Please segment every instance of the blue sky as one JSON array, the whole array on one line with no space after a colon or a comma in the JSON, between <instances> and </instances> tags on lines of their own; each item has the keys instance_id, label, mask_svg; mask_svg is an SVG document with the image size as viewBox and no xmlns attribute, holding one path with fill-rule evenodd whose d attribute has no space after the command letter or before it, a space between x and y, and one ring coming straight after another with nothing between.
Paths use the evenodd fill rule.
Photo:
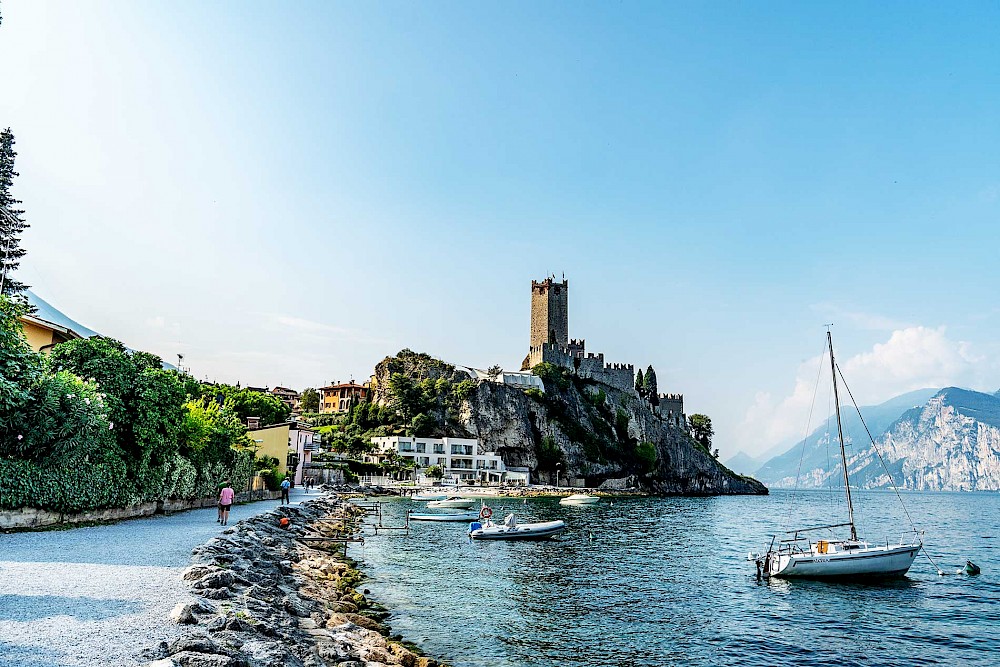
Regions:
<instances>
[{"instance_id":1,"label":"blue sky","mask_svg":"<svg viewBox=\"0 0 1000 667\"><path fill-rule=\"evenodd\" d=\"M685 393L688 411L712 415L723 455L765 448L801 433L803 384L822 346L823 324L834 321L840 356L856 370L853 384L866 402L922 386L1000 387L996 264L1000 197L1000 52L996 47L997 3L714 3L473 3L55 2L10 0L2 4L0 124L14 129L19 152L17 189L31 224L20 278L78 321L170 359L180 351L200 378L299 387L366 375L380 358L409 346L464 365L517 367L527 348L529 280L564 271L571 284L571 332L611 360L656 366L662 389Z\"/></svg>"}]
</instances>

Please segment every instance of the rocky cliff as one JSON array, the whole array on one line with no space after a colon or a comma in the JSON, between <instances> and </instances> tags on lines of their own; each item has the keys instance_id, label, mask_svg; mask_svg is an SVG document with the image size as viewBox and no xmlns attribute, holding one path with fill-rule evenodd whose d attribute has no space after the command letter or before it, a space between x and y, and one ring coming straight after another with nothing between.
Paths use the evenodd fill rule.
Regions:
<instances>
[{"instance_id":1,"label":"rocky cliff","mask_svg":"<svg viewBox=\"0 0 1000 667\"><path fill-rule=\"evenodd\" d=\"M434 435L479 438L482 451L499 453L508 467L525 467L531 470L533 480L554 481L557 465L564 479L579 479L589 486L624 484L638 485L655 494L767 494L766 488L754 479L737 475L720 464L682 428L670 425L651 410L650 406L633 391L624 391L552 366L543 377L545 392L521 389L494 382L474 382L440 361L430 361L422 355L401 355L379 363L372 381L374 399L388 409L398 402L391 389L393 373L401 374L418 383L430 378L438 386L459 384L464 389L437 401Z\"/></svg>"},{"instance_id":2,"label":"rocky cliff","mask_svg":"<svg viewBox=\"0 0 1000 667\"><path fill-rule=\"evenodd\" d=\"M901 488L915 490L974 491L1000 491L1000 396L951 387L938 391L923 404L907 410L875 439L892 479L883 467L871 445L863 446L864 431L854 434L853 453L849 454L848 465L852 485L869 488L887 488L893 481ZM804 468L800 486L807 487L841 486L842 467L834 463L828 466L815 466ZM778 479L775 486L789 486L795 483L793 478ZM830 441L832 453L836 445L835 435ZM840 454L830 457L831 462L838 460Z\"/></svg>"}]
</instances>

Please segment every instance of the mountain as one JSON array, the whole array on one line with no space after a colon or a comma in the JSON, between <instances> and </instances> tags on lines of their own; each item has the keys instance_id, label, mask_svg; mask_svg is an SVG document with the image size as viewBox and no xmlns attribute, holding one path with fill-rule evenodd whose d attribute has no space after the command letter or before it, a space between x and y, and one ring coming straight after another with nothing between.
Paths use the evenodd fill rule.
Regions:
<instances>
[{"instance_id":1,"label":"mountain","mask_svg":"<svg viewBox=\"0 0 1000 667\"><path fill-rule=\"evenodd\" d=\"M848 456L848 465L852 486L867 488L888 488L893 481L899 488L915 490L972 491L1000 491L1000 396L952 387L936 392L922 404L905 411L876 437L876 443L892 479L887 474L870 443L866 448L859 438ZM836 457L831 454L831 463L809 466L804 463L801 487L842 486L842 467ZM773 486L788 486L788 478L772 482Z\"/></svg>"},{"instance_id":2,"label":"mountain","mask_svg":"<svg viewBox=\"0 0 1000 667\"><path fill-rule=\"evenodd\" d=\"M724 462L725 466L736 473L746 475L752 475L761 465L765 459L756 458L740 450L740 452L728 459Z\"/></svg>"},{"instance_id":3,"label":"mountain","mask_svg":"<svg viewBox=\"0 0 1000 667\"><path fill-rule=\"evenodd\" d=\"M806 438L804 444L801 440L785 452L769 460L754 473L754 477L772 487L794 487L801 460L801 471L799 487L826 486L827 470L833 466L838 470L839 449L837 442L835 418L831 417ZM878 405L861 407L861 412L872 436L877 439L907 411L916 406L922 406L940 390L936 389L921 389L898 396ZM842 406L842 420L848 453L852 455L855 442L864 452L870 448L867 435L855 409L851 406Z\"/></svg>"}]
</instances>

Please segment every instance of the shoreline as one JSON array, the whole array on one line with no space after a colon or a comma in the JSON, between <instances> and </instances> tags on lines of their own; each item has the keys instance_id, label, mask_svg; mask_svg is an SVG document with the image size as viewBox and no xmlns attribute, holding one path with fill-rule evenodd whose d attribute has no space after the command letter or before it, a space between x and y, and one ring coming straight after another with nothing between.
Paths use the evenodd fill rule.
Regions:
<instances>
[{"instance_id":1,"label":"shoreline","mask_svg":"<svg viewBox=\"0 0 1000 667\"><path fill-rule=\"evenodd\" d=\"M368 598L361 583L365 576L336 540L353 535L365 512L336 492L292 506L284 506L240 522L193 550L191 564L182 575L196 601L178 603L169 616L184 629L181 636L144 656L150 667L255 667L275 664L314 667L329 665L356 667L372 664L412 667L443 667L439 661L422 655L384 624L390 611ZM288 518L287 529L279 523Z\"/></svg>"}]
</instances>

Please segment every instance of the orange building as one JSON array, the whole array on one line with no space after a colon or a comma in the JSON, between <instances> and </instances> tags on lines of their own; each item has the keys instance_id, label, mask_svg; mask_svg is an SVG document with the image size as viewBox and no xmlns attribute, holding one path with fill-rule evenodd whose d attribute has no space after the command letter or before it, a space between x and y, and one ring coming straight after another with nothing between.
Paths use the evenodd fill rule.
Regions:
<instances>
[{"instance_id":1,"label":"orange building","mask_svg":"<svg viewBox=\"0 0 1000 667\"><path fill-rule=\"evenodd\" d=\"M353 382L334 384L319 389L321 401L320 408L320 413L339 413L346 412L349 408L353 399L355 403L364 401L369 395L369 388L367 384L361 385Z\"/></svg>"}]
</instances>

